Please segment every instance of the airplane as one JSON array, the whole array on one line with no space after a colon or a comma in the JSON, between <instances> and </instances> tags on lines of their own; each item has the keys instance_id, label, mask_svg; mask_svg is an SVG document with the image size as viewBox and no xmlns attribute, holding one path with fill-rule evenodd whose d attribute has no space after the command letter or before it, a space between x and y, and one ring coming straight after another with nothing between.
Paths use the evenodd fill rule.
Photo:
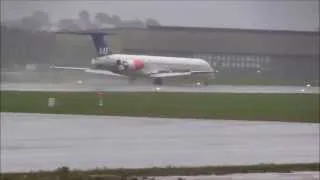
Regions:
<instances>
[{"instance_id":1,"label":"airplane","mask_svg":"<svg viewBox=\"0 0 320 180\"><path fill-rule=\"evenodd\" d=\"M198 84L208 85L209 80L214 77L214 71L208 62L202 59L196 58L172 57L162 56L146 55L124 54L118 53L114 54L110 49L107 42L104 37L113 33L109 32L78 31L74 32L56 32L58 33L62 33L84 35L90 35L94 45L97 55L96 57L91 60L91 67L74 67L58 66L54 65L49 67L53 69L77 70L81 70L88 73L100 74L118 77L128 77L129 83L133 83L136 78L145 77L152 79L154 85L162 85L165 78L177 78L181 77L185 79L191 78L195 78Z\"/></svg>"}]
</instances>

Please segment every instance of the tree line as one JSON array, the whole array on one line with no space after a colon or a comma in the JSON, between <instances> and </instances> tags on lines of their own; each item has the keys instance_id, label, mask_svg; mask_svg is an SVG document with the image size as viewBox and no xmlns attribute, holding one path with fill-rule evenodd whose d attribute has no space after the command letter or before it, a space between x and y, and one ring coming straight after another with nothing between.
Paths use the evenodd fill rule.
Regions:
<instances>
[{"instance_id":1,"label":"tree line","mask_svg":"<svg viewBox=\"0 0 320 180\"><path fill-rule=\"evenodd\" d=\"M104 28L144 28L148 26L160 26L160 23L156 19L149 18L144 22L140 20L130 20L126 21L121 19L119 15L109 15L108 13L100 12L96 13L92 18L88 11L83 10L78 13L78 17L74 19L61 19L57 22L52 22L49 13L42 11L33 11L30 15L14 21L10 21L6 20L1 22L1 67L11 67L16 64L20 65L31 64L31 63L40 64L60 63L65 65L69 64L86 65L90 64L90 60L95 54L92 44L89 38L85 36L59 35L49 32L56 30L78 30Z\"/></svg>"},{"instance_id":2,"label":"tree line","mask_svg":"<svg viewBox=\"0 0 320 180\"><path fill-rule=\"evenodd\" d=\"M160 26L160 23L156 20L152 18L149 18L144 22L140 20L122 20L120 16L116 15L109 15L108 13L102 12L95 13L95 14L92 18L88 11L84 10L80 11L76 19L65 18L67 19L61 19L57 22L52 22L50 15L46 12L38 10L31 13L31 15L22 18L16 21L6 21L4 25L11 27L15 27L26 30L47 30L64 29L73 30L86 29L107 28L111 27L116 28L144 28L148 26Z\"/></svg>"}]
</instances>

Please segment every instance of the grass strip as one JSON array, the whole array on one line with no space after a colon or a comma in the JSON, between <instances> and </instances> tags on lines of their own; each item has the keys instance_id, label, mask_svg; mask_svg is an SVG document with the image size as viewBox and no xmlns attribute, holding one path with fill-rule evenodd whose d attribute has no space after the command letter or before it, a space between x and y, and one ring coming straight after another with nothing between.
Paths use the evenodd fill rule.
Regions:
<instances>
[{"instance_id":1,"label":"grass strip","mask_svg":"<svg viewBox=\"0 0 320 180\"><path fill-rule=\"evenodd\" d=\"M236 173L265 173L270 172L287 173L301 171L320 171L319 166L320 168L320 163L302 163L298 164L266 164L248 165L226 166L215 166L193 167L162 167L164 168L156 167L151 168L129 169L106 169L108 168L101 169L85 170L87 171L79 170L71 170L67 167L61 167L53 171L47 171L12 173L3 173L1 178L6 179L16 180L25 179L25 180L32 179L97 179L111 180L112 179L124 179L130 177L136 176L140 177L161 176L185 176L208 175L220 175Z\"/></svg>"},{"instance_id":2,"label":"grass strip","mask_svg":"<svg viewBox=\"0 0 320 180\"><path fill-rule=\"evenodd\" d=\"M250 120L281 121L294 122L314 122L319 123L319 94L243 94L221 93L193 93L159 92L141 92L137 93L117 92L105 92L103 98L103 107L98 107L99 98L96 92L30 92L8 91L3 91L1 94L1 112L18 112L41 113L68 114L110 115L132 116L155 117L190 118L204 118ZM56 107L48 107L48 98L56 98Z\"/></svg>"}]
</instances>

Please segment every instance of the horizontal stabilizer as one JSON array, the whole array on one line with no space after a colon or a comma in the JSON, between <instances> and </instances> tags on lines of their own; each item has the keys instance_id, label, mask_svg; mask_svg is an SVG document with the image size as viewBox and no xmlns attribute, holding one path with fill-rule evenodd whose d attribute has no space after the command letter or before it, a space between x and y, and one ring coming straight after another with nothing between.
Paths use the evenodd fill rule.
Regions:
<instances>
[{"instance_id":1,"label":"horizontal stabilizer","mask_svg":"<svg viewBox=\"0 0 320 180\"><path fill-rule=\"evenodd\" d=\"M117 33L113 32L112 33L112 29L95 29L97 30L92 29L90 30L85 30L67 31L58 31L54 33L61 34L67 34L86 35L90 35L96 51L98 57L104 56L112 54L112 52L108 45L107 41L105 41L104 37L108 35L112 35Z\"/></svg>"},{"instance_id":2,"label":"horizontal stabilizer","mask_svg":"<svg viewBox=\"0 0 320 180\"><path fill-rule=\"evenodd\" d=\"M92 29L88 30L83 30L67 31L69 30L61 31L57 31L54 33L61 34L67 34L84 35L90 35L93 43L98 57L104 56L112 54L112 52L108 45L107 41L105 41L104 37L110 35L116 34L114 31L114 29Z\"/></svg>"}]
</instances>

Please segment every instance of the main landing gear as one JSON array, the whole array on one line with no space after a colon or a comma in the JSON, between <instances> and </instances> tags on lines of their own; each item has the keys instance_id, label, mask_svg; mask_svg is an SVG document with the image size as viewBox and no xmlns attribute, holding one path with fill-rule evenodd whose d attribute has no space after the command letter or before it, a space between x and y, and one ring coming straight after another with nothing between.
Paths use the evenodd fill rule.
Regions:
<instances>
[{"instance_id":1,"label":"main landing gear","mask_svg":"<svg viewBox=\"0 0 320 180\"><path fill-rule=\"evenodd\" d=\"M163 80L160 78L156 78L153 80L153 84L156 85L162 85L163 84Z\"/></svg>"},{"instance_id":2,"label":"main landing gear","mask_svg":"<svg viewBox=\"0 0 320 180\"><path fill-rule=\"evenodd\" d=\"M208 81L202 81L204 82L198 81L196 83L197 86L202 86L200 85L207 86L209 85Z\"/></svg>"},{"instance_id":3,"label":"main landing gear","mask_svg":"<svg viewBox=\"0 0 320 180\"><path fill-rule=\"evenodd\" d=\"M129 84L133 84L136 79L136 77L134 77L130 76L128 80L128 82Z\"/></svg>"}]
</instances>

